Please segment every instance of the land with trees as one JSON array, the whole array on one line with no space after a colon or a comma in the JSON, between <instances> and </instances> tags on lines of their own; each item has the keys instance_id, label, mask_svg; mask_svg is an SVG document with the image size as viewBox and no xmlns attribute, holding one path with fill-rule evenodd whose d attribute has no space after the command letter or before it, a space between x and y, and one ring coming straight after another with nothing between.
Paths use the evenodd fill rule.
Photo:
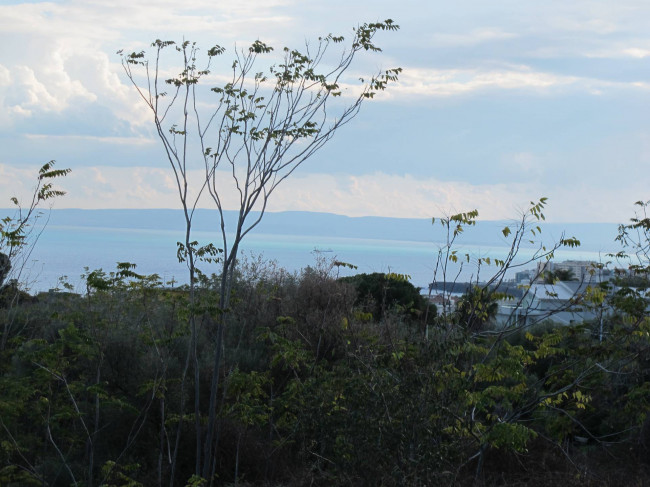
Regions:
<instances>
[{"instance_id":1,"label":"land with trees","mask_svg":"<svg viewBox=\"0 0 650 487\"><path fill-rule=\"evenodd\" d=\"M495 285L508 261L481 263L492 271L491 285L471 287L456 310L448 312L428 304L403 274L372 274L338 278L338 269L351 264L323 259L298 273L286 272L274 262L239 260L233 273L230 307L226 316L215 417L214 472L208 479L196 474L195 391L209 398L218 310L211 312L220 294L221 276L202 274L195 284L193 301L189 286L166 288L157 275L139 275L134 264L120 263L114 271L88 270L84 295L61 290L25 299L5 299L0 310L2 324L0 426L2 453L0 481L3 485L517 485L539 485L554 482L570 485L642 484L648 480L648 352L650 323L647 288L599 283L582 296L585 305L610 306L613 311L602 321L555 327L550 316L536 324L495 329L488 320L499 291ZM650 227L646 219L638 218L620 228L639 280L648 272L647 238ZM544 203L533 204L518 226L507 230L514 243L534 231ZM473 211L443 219L453 242L471 227L477 215ZM17 225L29 220L12 219L3 221L4 254L11 235L13 247L28 245ZM198 388L186 362L195 346L200 370ZM440 265L463 258L446 245L440 251ZM540 244L539 258L547 258L555 247ZM208 425L209 414L200 410L199 424ZM5 286L3 293L21 294ZM557 245L575 245L570 238Z\"/></svg>"},{"instance_id":2,"label":"land with trees","mask_svg":"<svg viewBox=\"0 0 650 487\"><path fill-rule=\"evenodd\" d=\"M339 279L338 270L354 264L323 259L295 274L270 261L242 259L237 250L243 238L260 222L272 191L400 73L396 67L362 81L359 93L340 102L340 77L358 54L380 50L372 41L377 32L398 28L389 20L357 27L350 44L319 72L318 65L343 38L328 35L304 53L286 48L281 63L269 66L267 76L253 69L259 57L273 52L259 40L237 55L230 83L211 89L217 108L205 117L196 102L201 80L209 78L211 60L224 52L219 46L207 50L207 66L197 67L198 48L191 43L154 42L152 59L141 53L123 54L125 72L147 103L176 181L187 224L177 257L188 265L189 285L167 288L158 275L140 275L134 263L122 262L114 270L88 269L83 295L62 289L34 297L21 292L19 283L2 284L0 310L0 485L68 486L337 485L642 485L650 480L648 457L650 438L650 323L648 286L650 221L645 215L648 203L639 202L639 215L619 228L621 253L611 258L628 258L642 286L598 282L575 300L582 306L611 310L596 321L556 327L552 314L523 326L515 317L503 327L493 327L494 302L510 298L502 286L507 272L550 259L559 248L580 245L573 237L544 243L539 226L547 200L532 201L516 223L501 230L512 249L504 259L472 259L455 248L479 217L476 210L433 220L446 230L447 241L439 250L432 281L452 286L457 276L453 263L475 267L475 280L457 308L437 308L400 274L371 274ZM62 195L51 180L67 175L51 162L42 167L32 202L24 208L15 199L16 213L0 223L0 250L3 279L15 272L34 239L39 204ZM207 195L214 203L221 244L195 242L191 226L198 199ZM225 230L222 167L236 189L239 216L234 228ZM168 51L181 56L181 73L164 81L159 80L161 56ZM198 160L206 174L197 187L190 184L188 167ZM523 242L535 242L538 250L523 261L518 254Z\"/></svg>"}]
</instances>

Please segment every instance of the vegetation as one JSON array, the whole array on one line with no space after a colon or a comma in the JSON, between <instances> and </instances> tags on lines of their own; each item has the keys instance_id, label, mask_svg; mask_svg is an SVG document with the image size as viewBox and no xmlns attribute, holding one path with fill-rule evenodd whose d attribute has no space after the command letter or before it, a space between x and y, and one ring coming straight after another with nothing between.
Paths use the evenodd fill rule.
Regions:
<instances>
[{"instance_id":1,"label":"vegetation","mask_svg":"<svg viewBox=\"0 0 650 487\"><path fill-rule=\"evenodd\" d=\"M189 287L165 288L157 275L144 276L130 263L120 263L114 272L87 271L85 295L56 291L0 311L4 326L0 354L0 485L450 485L545 485L551 482L571 485L642 484L650 479L648 469L650 322L647 294L637 289L594 287L584 301L596 307L601 299L614 309L599 336L596 322L567 327L516 325L501 330L491 325L494 300L503 298L494 287L474 286L455 311L431 312L425 324L426 307L404 276L376 274L337 279L338 262L321 262L294 275L271 263L256 260L237 262L224 336L215 426L217 436L214 469L208 479L196 475L196 422L185 406L209 397L215 328L211 313L198 314L195 339L189 316L219 299L221 276L206 277L195 284L193 305ZM509 232L513 238L526 231L527 223L544 206L532 205L522 225ZM450 218L459 234L477 216L472 213ZM188 349L195 347L200 370L198 377L188 373ZM635 265L648 268L649 259L635 253ZM197 422L206 425L210 415L203 411Z\"/></svg>"},{"instance_id":2,"label":"vegetation","mask_svg":"<svg viewBox=\"0 0 650 487\"><path fill-rule=\"evenodd\" d=\"M557 269L557 270L544 273L544 282L547 284L553 284L558 281L576 281L578 280L571 269Z\"/></svg>"},{"instance_id":3,"label":"vegetation","mask_svg":"<svg viewBox=\"0 0 650 487\"><path fill-rule=\"evenodd\" d=\"M388 312L393 312L397 310L417 316L421 315L426 309L426 302L419 290L409 282L409 276L392 273L373 273L371 274L359 274L349 277L344 277L339 280L352 284L357 294L355 304L370 313L375 320L382 320Z\"/></svg>"}]
</instances>

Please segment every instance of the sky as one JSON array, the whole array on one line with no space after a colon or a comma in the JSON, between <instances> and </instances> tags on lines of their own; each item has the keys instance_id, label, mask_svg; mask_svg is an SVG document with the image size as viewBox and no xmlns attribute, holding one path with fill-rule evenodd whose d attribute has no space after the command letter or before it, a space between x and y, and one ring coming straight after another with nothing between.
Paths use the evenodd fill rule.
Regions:
<instances>
[{"instance_id":1,"label":"sky","mask_svg":"<svg viewBox=\"0 0 650 487\"><path fill-rule=\"evenodd\" d=\"M145 51L154 39L194 40L205 49L217 43L227 49L223 59L232 59L233 52L259 39L273 46L299 48L329 33L350 37L355 25L392 18L401 30L376 35L383 52L360 57L345 81L395 66L403 69L399 82L361 108L359 115L280 186L270 199L269 211L302 210L350 215L427 218L476 208L483 219L514 218L532 200L548 197L547 220L558 222L625 222L633 215L635 201L650 199L650 5L646 0L595 1L433 0L372 1L312 0L170 1L112 0L0 1L0 207L7 207L11 196L29 196L38 166L50 160L73 171L60 185L69 193L55 203L55 208L180 208L172 175L147 109L123 72L117 50ZM212 207L206 198L199 206Z\"/></svg>"}]
</instances>

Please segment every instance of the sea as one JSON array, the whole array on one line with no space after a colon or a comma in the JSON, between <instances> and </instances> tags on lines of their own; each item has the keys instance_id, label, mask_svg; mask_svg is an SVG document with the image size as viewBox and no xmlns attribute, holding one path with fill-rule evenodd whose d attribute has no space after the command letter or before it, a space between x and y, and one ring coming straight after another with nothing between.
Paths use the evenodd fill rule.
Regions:
<instances>
[{"instance_id":1,"label":"sea","mask_svg":"<svg viewBox=\"0 0 650 487\"><path fill-rule=\"evenodd\" d=\"M180 221L178 212L168 214L134 210L123 210L119 213L108 213L101 210L54 210L31 234L31 244L19 265L14 265L14 276L31 294L61 288L66 281L76 293L86 292L84 273L99 269L109 272L116 270L117 263L128 262L136 265L135 271L141 274L158 274L166 286L179 285L188 281L188 268L177 260L177 242L184 239L183 226L169 221ZM357 273L390 272L407 275L415 286L427 289L430 282L442 280L441 268L437 266L439 250L445 250L444 238L431 231L431 221L375 218L371 221L325 214L288 214L271 216L272 225L261 226L245 237L240 255L246 259L259 259L276 262L278 266L292 272L334 261L344 262L356 267L340 266L334 268L333 275L345 276ZM455 248L463 265L451 263L447 271L446 280L486 280L496 269L486 265L477 267L477 258L503 259L511 248L506 240L478 237L464 242L461 238ZM614 225L599 229L603 242L613 242L606 250L602 243L575 249L557 250L553 260L578 260L605 261L607 253L616 251ZM219 248L220 234L206 229L206 225L198 225L192 237L202 245L211 242ZM525 264L540 249L535 245L523 245L515 262L522 265L515 270L535 267L535 263ZM202 264L202 271L207 274L220 272L217 264ZM391 234L390 225L401 230ZM307 220L311 225L300 224ZM470 255L468 263L464 254ZM360 234L373 236L364 238Z\"/></svg>"}]
</instances>

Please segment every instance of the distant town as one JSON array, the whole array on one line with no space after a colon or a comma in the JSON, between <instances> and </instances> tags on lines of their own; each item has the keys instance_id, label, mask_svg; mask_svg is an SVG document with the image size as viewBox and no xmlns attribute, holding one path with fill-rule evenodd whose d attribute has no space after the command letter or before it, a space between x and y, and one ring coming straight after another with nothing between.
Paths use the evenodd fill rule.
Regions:
<instances>
[{"instance_id":1,"label":"distant town","mask_svg":"<svg viewBox=\"0 0 650 487\"><path fill-rule=\"evenodd\" d=\"M465 295L475 287L488 289L488 294L498 306L489 320L498 328L512 326L526 326L546 322L567 325L601 320L612 310L602 304L597 305L595 299L589 299L596 291L614 293L622 281L628 286L634 286L635 280L644 280L634 268L608 268L594 261L574 260L566 260L561 262L550 261L538 262L537 267L516 272L513 278L495 282L466 282L446 283L440 282L430 283L428 299L443 313L454 312Z\"/></svg>"}]
</instances>

